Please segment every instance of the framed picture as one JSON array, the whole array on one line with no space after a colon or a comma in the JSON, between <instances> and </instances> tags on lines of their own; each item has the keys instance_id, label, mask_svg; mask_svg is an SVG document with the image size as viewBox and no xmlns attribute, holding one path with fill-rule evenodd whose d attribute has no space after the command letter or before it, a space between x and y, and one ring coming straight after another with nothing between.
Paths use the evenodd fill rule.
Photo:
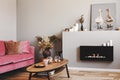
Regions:
<instances>
[{"instance_id":1,"label":"framed picture","mask_svg":"<svg viewBox=\"0 0 120 80\"><path fill-rule=\"evenodd\" d=\"M91 7L91 23L90 30L94 31L95 30L114 30L115 29L116 21L116 4L114 3L106 3L102 4L92 4Z\"/></svg>"}]
</instances>

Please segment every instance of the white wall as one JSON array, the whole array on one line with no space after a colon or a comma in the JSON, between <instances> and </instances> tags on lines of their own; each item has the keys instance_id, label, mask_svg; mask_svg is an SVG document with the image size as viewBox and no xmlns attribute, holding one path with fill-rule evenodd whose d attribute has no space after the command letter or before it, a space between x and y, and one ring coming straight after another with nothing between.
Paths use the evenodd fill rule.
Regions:
<instances>
[{"instance_id":1,"label":"white wall","mask_svg":"<svg viewBox=\"0 0 120 80\"><path fill-rule=\"evenodd\" d=\"M70 27L79 20L81 15L84 14L85 21L84 26L85 27L89 28L90 14L90 5L96 3L111 3L113 2L117 4L117 22L117 26L120 26L120 14L119 7L120 1L118 0L107 0L103 1L99 0L49 0L51 1L45 0L17 0L17 34L17 39L20 40L29 40L33 42L34 42L36 34L37 35L43 36L53 35L51 34L56 34L61 36L61 31L67 27Z\"/></svg>"},{"instance_id":2,"label":"white wall","mask_svg":"<svg viewBox=\"0 0 120 80\"><path fill-rule=\"evenodd\" d=\"M18 21L17 34L17 39L20 40L28 40L26 39L33 41L35 40L35 36L38 35L42 35L49 36L54 34L59 35L60 35L62 30L67 27L70 27L80 18L81 14L84 14L86 20L85 22L86 24L84 25L88 26L89 24L89 16L90 0L57 0L18 0L17 3L18 16L17 23Z\"/></svg>"},{"instance_id":3,"label":"white wall","mask_svg":"<svg viewBox=\"0 0 120 80\"><path fill-rule=\"evenodd\" d=\"M16 0L0 0L0 40L16 40L16 34L17 36L16 31Z\"/></svg>"}]
</instances>

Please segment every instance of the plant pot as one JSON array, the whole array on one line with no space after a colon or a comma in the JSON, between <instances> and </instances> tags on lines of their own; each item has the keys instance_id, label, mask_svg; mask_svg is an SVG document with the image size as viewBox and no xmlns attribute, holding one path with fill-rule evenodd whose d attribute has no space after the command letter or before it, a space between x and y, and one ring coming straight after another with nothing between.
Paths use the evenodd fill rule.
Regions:
<instances>
[{"instance_id":1,"label":"plant pot","mask_svg":"<svg viewBox=\"0 0 120 80\"><path fill-rule=\"evenodd\" d=\"M46 58L50 56L51 56L51 54L50 49L46 48L43 52L43 57Z\"/></svg>"}]
</instances>

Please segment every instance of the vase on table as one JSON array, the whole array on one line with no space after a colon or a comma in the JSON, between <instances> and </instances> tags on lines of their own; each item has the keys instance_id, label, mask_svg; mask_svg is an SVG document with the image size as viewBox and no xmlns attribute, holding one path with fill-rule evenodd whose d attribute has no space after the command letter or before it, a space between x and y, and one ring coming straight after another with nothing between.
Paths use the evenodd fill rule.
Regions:
<instances>
[{"instance_id":1,"label":"vase on table","mask_svg":"<svg viewBox=\"0 0 120 80\"><path fill-rule=\"evenodd\" d=\"M43 57L46 58L51 56L50 48L46 48L43 52Z\"/></svg>"}]
</instances>

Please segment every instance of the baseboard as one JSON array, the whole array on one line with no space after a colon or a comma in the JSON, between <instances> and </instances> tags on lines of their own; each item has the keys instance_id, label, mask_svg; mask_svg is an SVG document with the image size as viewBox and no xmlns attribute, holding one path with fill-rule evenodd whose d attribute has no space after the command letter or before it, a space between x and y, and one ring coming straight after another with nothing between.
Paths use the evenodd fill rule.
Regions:
<instances>
[{"instance_id":1,"label":"baseboard","mask_svg":"<svg viewBox=\"0 0 120 80\"><path fill-rule=\"evenodd\" d=\"M95 68L87 68L75 67L68 67L68 69L74 70L87 71L102 71L115 72L120 72L120 69L107 69Z\"/></svg>"}]
</instances>

